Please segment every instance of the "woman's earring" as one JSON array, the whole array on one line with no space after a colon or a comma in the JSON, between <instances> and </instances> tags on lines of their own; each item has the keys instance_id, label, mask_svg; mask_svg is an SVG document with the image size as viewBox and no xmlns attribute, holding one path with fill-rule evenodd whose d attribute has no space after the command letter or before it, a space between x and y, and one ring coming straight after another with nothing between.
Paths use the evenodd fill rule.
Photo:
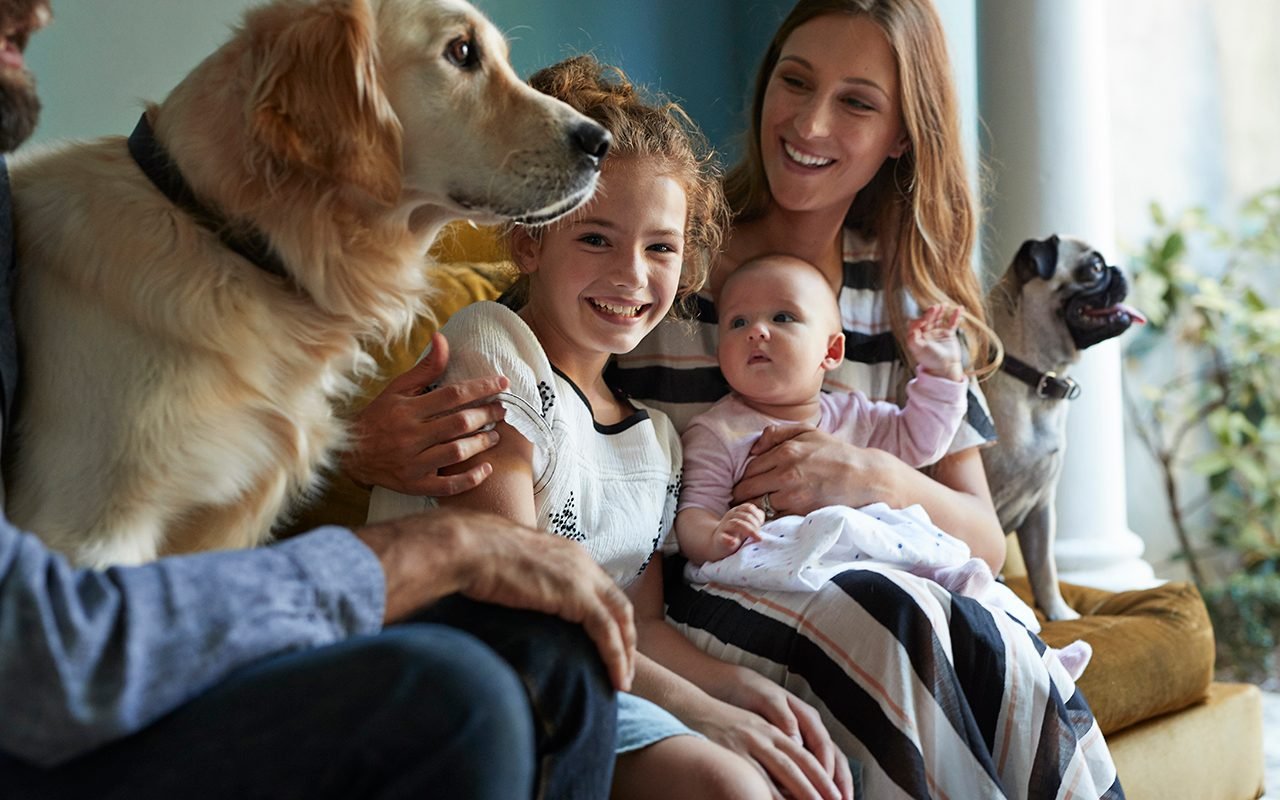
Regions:
<instances>
[{"instance_id":1,"label":"woman's earring","mask_svg":"<svg viewBox=\"0 0 1280 800\"><path fill-rule=\"evenodd\" d=\"M914 168L911 169L911 173L910 180L904 190L899 173L900 168L905 159L906 153L895 159L892 174L894 187L901 196L908 197L914 192L915 177Z\"/></svg>"}]
</instances>

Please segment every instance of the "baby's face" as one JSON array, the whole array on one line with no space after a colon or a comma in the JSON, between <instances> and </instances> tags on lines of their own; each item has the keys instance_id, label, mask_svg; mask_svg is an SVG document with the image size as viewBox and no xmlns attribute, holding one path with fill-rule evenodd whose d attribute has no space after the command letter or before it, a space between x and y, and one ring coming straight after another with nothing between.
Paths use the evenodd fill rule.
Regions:
<instances>
[{"instance_id":1,"label":"baby's face","mask_svg":"<svg viewBox=\"0 0 1280 800\"><path fill-rule=\"evenodd\" d=\"M810 401L819 393L825 373L843 357L839 320L833 291L819 271L804 263L782 260L764 265L753 265L748 273L732 278L723 288L717 303L719 316L719 364L729 385L746 399L757 404L792 405Z\"/></svg>"}]
</instances>

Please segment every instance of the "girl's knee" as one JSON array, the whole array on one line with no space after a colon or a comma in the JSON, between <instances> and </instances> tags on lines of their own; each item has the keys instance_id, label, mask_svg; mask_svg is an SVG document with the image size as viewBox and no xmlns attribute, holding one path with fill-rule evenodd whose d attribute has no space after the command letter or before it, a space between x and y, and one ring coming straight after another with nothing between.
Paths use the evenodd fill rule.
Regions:
<instances>
[{"instance_id":1,"label":"girl's knee","mask_svg":"<svg viewBox=\"0 0 1280 800\"><path fill-rule=\"evenodd\" d=\"M747 759L728 749L705 739L689 736L675 736L619 757L615 771L612 800L634 800L659 797L666 800L767 800L772 796L767 780Z\"/></svg>"}]
</instances>

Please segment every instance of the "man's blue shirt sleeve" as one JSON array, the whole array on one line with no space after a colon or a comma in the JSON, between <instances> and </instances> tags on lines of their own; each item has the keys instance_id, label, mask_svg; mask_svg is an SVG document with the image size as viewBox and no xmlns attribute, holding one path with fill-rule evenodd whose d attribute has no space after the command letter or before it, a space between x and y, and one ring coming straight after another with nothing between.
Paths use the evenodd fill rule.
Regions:
<instances>
[{"instance_id":1,"label":"man's blue shirt sleeve","mask_svg":"<svg viewBox=\"0 0 1280 800\"><path fill-rule=\"evenodd\" d=\"M267 656L326 644L380 628L385 598L384 576L375 555L345 528L324 528L271 547L169 558L138 567L117 567L102 571L78 570L0 516L0 750L38 765L54 765L139 730L216 683L236 668Z\"/></svg>"}]
</instances>

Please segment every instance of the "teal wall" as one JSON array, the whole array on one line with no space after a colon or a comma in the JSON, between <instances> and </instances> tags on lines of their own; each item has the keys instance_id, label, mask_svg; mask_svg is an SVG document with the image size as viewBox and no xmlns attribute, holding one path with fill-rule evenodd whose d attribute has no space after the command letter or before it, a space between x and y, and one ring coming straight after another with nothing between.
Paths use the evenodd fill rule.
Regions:
<instances>
[{"instance_id":1,"label":"teal wall","mask_svg":"<svg viewBox=\"0 0 1280 800\"><path fill-rule=\"evenodd\" d=\"M621 67L636 81L658 88L679 100L729 160L737 151L737 135L745 126L744 107L760 54L792 0L473 0L510 37L512 62L522 76L568 55L587 52ZM216 48L253 0L113 0L109 2L54 0L55 23L31 42L28 56L46 107L34 143L130 132L145 100L159 100L203 57ZM973 0L935 0L949 30L965 107L974 118Z\"/></svg>"},{"instance_id":2,"label":"teal wall","mask_svg":"<svg viewBox=\"0 0 1280 800\"><path fill-rule=\"evenodd\" d=\"M744 128L745 106L759 58L776 26L792 5L793 0L650 0L583 3L579 0L479 0L475 3L510 37L512 62L522 76L568 55L591 52L601 60L621 67L633 80L659 89L680 101L718 147L735 149L737 134Z\"/></svg>"}]
</instances>

